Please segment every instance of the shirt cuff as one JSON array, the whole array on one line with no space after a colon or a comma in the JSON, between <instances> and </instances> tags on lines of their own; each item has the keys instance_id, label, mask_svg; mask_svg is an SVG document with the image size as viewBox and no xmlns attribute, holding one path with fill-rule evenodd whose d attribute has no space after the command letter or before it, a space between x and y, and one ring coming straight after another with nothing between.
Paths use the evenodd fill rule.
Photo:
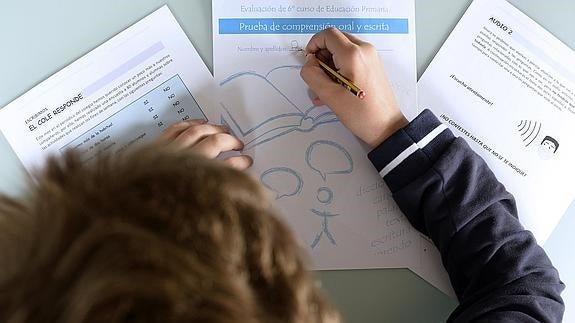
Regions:
<instances>
[{"instance_id":1,"label":"shirt cuff","mask_svg":"<svg viewBox=\"0 0 575 323\"><path fill-rule=\"evenodd\" d=\"M442 123L440 122L430 110L426 109L405 127L399 130L368 154L368 157L381 176L386 182L393 193L414 180L428 170L455 138L451 131Z\"/></svg>"}]
</instances>

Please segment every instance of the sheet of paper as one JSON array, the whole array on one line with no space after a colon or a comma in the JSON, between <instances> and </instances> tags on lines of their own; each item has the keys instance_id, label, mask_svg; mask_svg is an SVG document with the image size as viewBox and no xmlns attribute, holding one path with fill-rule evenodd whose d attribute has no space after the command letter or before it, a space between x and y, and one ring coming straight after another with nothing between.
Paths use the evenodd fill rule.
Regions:
<instances>
[{"instance_id":1,"label":"sheet of paper","mask_svg":"<svg viewBox=\"0 0 575 323\"><path fill-rule=\"evenodd\" d=\"M519 213L519 219L525 227L533 232L540 244L544 243L575 196L573 185L575 181L575 138L572 133L575 125L575 52L504 0L474 1L422 77L419 82L419 100L421 108L430 108L455 134L468 140L470 146L484 158L498 178L515 197Z\"/></svg>"},{"instance_id":2,"label":"sheet of paper","mask_svg":"<svg viewBox=\"0 0 575 323\"><path fill-rule=\"evenodd\" d=\"M421 239L400 212L380 177L366 157L367 149L339 123L327 107L314 108L310 98L309 90L298 74L304 59L292 51L306 45L313 34L331 26L353 33L374 44L381 54L406 114L412 117L416 114L415 91L416 70L415 59L415 12L414 1L293 1L231 1L213 0L214 61L215 77L220 87L221 122L227 124L246 144L245 152L253 154L255 162L253 172L275 195L284 217L296 232L301 244L310 252L315 269L377 268L386 267L418 267L421 263Z\"/></svg>"},{"instance_id":3,"label":"sheet of paper","mask_svg":"<svg viewBox=\"0 0 575 323\"><path fill-rule=\"evenodd\" d=\"M28 171L40 166L47 155L60 153L71 148L79 150L85 162L92 159L100 152L115 153L152 141L169 125L180 120L195 119L207 119L209 111L214 111L212 104L214 85L212 76L168 8L165 6L105 43L35 87L0 111L0 129Z\"/></svg>"}]
</instances>

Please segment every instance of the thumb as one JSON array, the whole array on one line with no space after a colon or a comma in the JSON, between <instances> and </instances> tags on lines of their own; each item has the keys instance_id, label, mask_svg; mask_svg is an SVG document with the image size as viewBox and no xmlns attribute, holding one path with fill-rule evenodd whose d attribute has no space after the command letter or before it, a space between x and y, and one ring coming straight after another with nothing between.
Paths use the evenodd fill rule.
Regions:
<instances>
[{"instance_id":1,"label":"thumb","mask_svg":"<svg viewBox=\"0 0 575 323\"><path fill-rule=\"evenodd\" d=\"M308 54L306 58L306 62L301 70L300 75L313 92L317 95L320 100L334 110L338 114L337 107L341 106L342 102L347 102L349 94L343 87L331 79L320 66L316 57L312 54Z\"/></svg>"}]
</instances>

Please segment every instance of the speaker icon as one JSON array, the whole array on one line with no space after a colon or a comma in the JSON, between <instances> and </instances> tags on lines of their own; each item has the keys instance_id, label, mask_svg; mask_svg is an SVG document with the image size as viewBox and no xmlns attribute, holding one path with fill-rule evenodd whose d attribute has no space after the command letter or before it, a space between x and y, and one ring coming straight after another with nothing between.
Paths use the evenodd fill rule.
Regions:
<instances>
[{"instance_id":1,"label":"speaker icon","mask_svg":"<svg viewBox=\"0 0 575 323\"><path fill-rule=\"evenodd\" d=\"M541 123L536 121L526 120L521 120L517 126L517 130L519 133L522 140L526 147L530 146L538 136L541 130Z\"/></svg>"}]
</instances>

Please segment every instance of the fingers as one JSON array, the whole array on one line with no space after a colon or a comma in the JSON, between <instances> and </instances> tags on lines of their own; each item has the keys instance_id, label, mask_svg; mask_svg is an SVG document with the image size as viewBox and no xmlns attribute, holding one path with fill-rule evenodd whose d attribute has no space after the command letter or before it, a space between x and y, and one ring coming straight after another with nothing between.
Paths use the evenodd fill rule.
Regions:
<instances>
[{"instance_id":1,"label":"fingers","mask_svg":"<svg viewBox=\"0 0 575 323\"><path fill-rule=\"evenodd\" d=\"M315 106L322 106L326 104L318 97L314 97L312 100L312 102L314 105Z\"/></svg>"},{"instance_id":2,"label":"fingers","mask_svg":"<svg viewBox=\"0 0 575 323\"><path fill-rule=\"evenodd\" d=\"M185 130L194 125L198 125L205 124L207 120L201 119L196 119L194 120L184 121L176 123L164 130L158 139L159 142L170 142L178 136Z\"/></svg>"},{"instance_id":3,"label":"fingers","mask_svg":"<svg viewBox=\"0 0 575 323\"><path fill-rule=\"evenodd\" d=\"M244 145L240 140L233 136L227 133L218 133L207 136L191 148L191 150L205 157L210 158L216 158L220 153L233 150L239 150L243 149Z\"/></svg>"},{"instance_id":4,"label":"fingers","mask_svg":"<svg viewBox=\"0 0 575 323\"><path fill-rule=\"evenodd\" d=\"M187 128L182 130L169 144L172 147L176 149L184 149L189 148L197 144L205 138L212 135L219 134L223 134L228 132L227 128L221 126L209 124L192 124Z\"/></svg>"},{"instance_id":5,"label":"fingers","mask_svg":"<svg viewBox=\"0 0 575 323\"><path fill-rule=\"evenodd\" d=\"M300 75L305 82L307 83L311 90L321 98L326 91L323 90L326 88L335 88L336 83L326 74L319 64L317 58L312 54L308 54L306 58L306 62L300 71Z\"/></svg>"},{"instance_id":6,"label":"fingers","mask_svg":"<svg viewBox=\"0 0 575 323\"><path fill-rule=\"evenodd\" d=\"M240 170L244 170L250 167L253 163L253 159L249 156L245 155L240 155L242 156L236 156L225 159L223 162L229 166L236 169Z\"/></svg>"},{"instance_id":7,"label":"fingers","mask_svg":"<svg viewBox=\"0 0 575 323\"><path fill-rule=\"evenodd\" d=\"M328 28L316 34L311 38L306 47L307 52L315 54L318 50L326 49L334 55L344 55L349 52L350 48L356 45L344 34L336 28Z\"/></svg>"},{"instance_id":8,"label":"fingers","mask_svg":"<svg viewBox=\"0 0 575 323\"><path fill-rule=\"evenodd\" d=\"M303 80L307 83L310 88L317 96L313 101L314 105L321 105L325 103L332 108L337 115L339 113L338 108L344 106L346 101L347 101L354 97L349 91L345 90L342 86L335 82L323 71L314 55L308 55L306 63L302 68L300 74Z\"/></svg>"},{"instance_id":9,"label":"fingers","mask_svg":"<svg viewBox=\"0 0 575 323\"><path fill-rule=\"evenodd\" d=\"M243 149L244 145L241 141L229 133L227 128L217 125L207 124L205 120L191 120L193 121L180 122L171 126L164 131L157 142L163 143L172 148L178 150L188 149L195 153L211 159L218 157L221 153L234 150L239 150ZM246 155L239 155L224 159L223 161L226 165L241 170L246 169L252 165L253 161L251 157Z\"/></svg>"},{"instance_id":10,"label":"fingers","mask_svg":"<svg viewBox=\"0 0 575 323\"><path fill-rule=\"evenodd\" d=\"M334 66L333 57L331 53L326 49L321 49L315 53L315 57L320 60L329 65L330 66Z\"/></svg>"},{"instance_id":11,"label":"fingers","mask_svg":"<svg viewBox=\"0 0 575 323\"><path fill-rule=\"evenodd\" d=\"M366 56L371 57L377 55L377 50L371 44L360 39L353 35L339 30L335 28L328 28L312 36L306 48L307 52L315 55L317 59L335 68L340 74L354 82L359 73L361 73L360 69L366 64Z\"/></svg>"},{"instance_id":12,"label":"fingers","mask_svg":"<svg viewBox=\"0 0 575 323\"><path fill-rule=\"evenodd\" d=\"M361 46L369 43L364 41L357 37L351 34L346 32L342 32L350 41L357 45Z\"/></svg>"}]
</instances>

